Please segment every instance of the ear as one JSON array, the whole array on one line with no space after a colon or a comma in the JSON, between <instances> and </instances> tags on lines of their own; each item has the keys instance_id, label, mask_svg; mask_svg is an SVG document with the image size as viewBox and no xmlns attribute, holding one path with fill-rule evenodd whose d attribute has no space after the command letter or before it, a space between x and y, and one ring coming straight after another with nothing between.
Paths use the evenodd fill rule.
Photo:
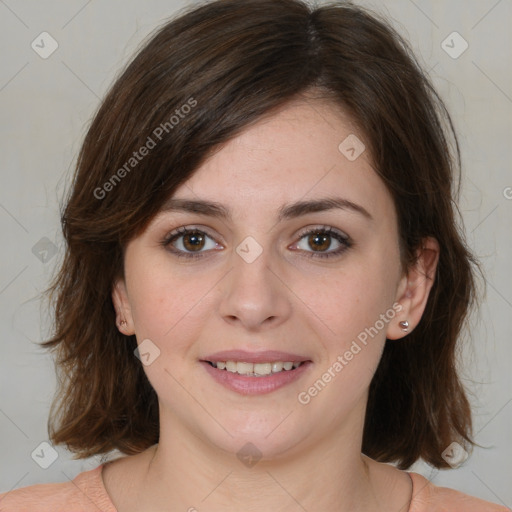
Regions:
<instances>
[{"instance_id":1,"label":"ear","mask_svg":"<svg viewBox=\"0 0 512 512\"><path fill-rule=\"evenodd\" d=\"M397 291L396 300L402 307L393 321L389 324L386 337L393 340L404 337L416 327L420 321L427 303L428 297L434 281L440 252L439 244L435 238L428 237L422 240L422 247L417 250L417 259L414 265L401 278ZM409 325L406 333L399 324L402 321L407 321Z\"/></svg>"},{"instance_id":2,"label":"ear","mask_svg":"<svg viewBox=\"0 0 512 512\"><path fill-rule=\"evenodd\" d=\"M135 334L134 324L129 300L124 279L118 279L114 284L112 291L112 298L116 314L116 324L119 330L122 334L129 335Z\"/></svg>"}]
</instances>

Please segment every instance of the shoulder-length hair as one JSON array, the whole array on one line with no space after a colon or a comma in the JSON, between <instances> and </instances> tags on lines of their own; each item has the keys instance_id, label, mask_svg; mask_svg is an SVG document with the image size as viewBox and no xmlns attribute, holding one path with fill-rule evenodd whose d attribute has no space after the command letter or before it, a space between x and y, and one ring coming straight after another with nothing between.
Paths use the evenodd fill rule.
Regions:
<instances>
[{"instance_id":1,"label":"shoulder-length hair","mask_svg":"<svg viewBox=\"0 0 512 512\"><path fill-rule=\"evenodd\" d=\"M199 5L159 28L120 75L95 114L78 157L74 180L61 218L66 247L63 263L48 292L55 310L55 335L41 345L56 352L60 381L48 423L50 438L55 444L64 444L80 459L116 449L128 455L140 452L159 441L158 399L134 353L136 336L123 336L116 327L111 292L115 278L123 275L123 250L129 240L141 233L163 204L212 152L252 123L305 92L313 91L339 105L355 120L362 133L374 167L392 195L397 212L402 265L405 270L412 264L423 237L436 237L441 248L436 276L421 322L403 341L386 341L383 355L370 387L361 452L381 462L394 462L403 470L421 458L436 467L448 467L441 454L453 440L471 446L471 409L455 367L457 342L476 298L475 271L480 267L469 250L457 222L454 198L460 190L460 153L449 113L407 44L384 19L347 2L314 7L299 0L221 0Z\"/></svg>"}]
</instances>

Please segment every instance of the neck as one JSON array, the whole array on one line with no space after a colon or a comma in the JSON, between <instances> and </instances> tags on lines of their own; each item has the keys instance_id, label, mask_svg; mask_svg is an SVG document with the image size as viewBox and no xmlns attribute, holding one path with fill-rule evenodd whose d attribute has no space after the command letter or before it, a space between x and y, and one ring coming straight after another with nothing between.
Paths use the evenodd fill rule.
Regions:
<instances>
[{"instance_id":1,"label":"neck","mask_svg":"<svg viewBox=\"0 0 512 512\"><path fill-rule=\"evenodd\" d=\"M149 504L157 510L181 510L193 512L207 509L212 512L243 509L252 512L275 510L336 510L340 512L364 512L372 510L383 510L381 490L374 480L374 471L370 470L371 460L360 453L361 440L355 433L362 431L361 427L347 429L315 441L311 445L297 446L278 457L257 459L248 447L242 461L233 454L218 448L192 433L189 429L181 428L179 422L168 421L166 429L161 426L160 443L152 447L141 484L140 503Z\"/></svg>"}]
</instances>

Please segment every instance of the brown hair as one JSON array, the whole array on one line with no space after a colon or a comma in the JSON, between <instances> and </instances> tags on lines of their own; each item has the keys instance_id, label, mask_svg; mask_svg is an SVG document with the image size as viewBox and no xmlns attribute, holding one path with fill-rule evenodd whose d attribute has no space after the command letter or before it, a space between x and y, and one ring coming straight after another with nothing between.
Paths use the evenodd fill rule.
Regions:
<instances>
[{"instance_id":1,"label":"brown hair","mask_svg":"<svg viewBox=\"0 0 512 512\"><path fill-rule=\"evenodd\" d=\"M456 371L456 345L476 295L473 265L478 268L456 223L453 198L459 191L454 182L455 171L460 171L459 147L448 112L406 43L385 20L347 2L314 8L299 0L221 0L195 7L158 30L114 83L92 121L79 154L74 181L61 218L67 248L62 265L49 291L55 307L55 334L42 345L55 351L61 380L48 423L50 438L55 444L64 443L79 459L117 449L128 455L138 453L159 441L158 399L133 351L137 347L135 336L124 336L117 330L111 292L114 280L123 273L123 247L143 230L176 188L217 148L252 123L306 91L314 91L341 106L358 123L377 172L391 192L396 206L403 268L410 266L424 236L438 239L441 251L434 283L420 324L402 341L386 341L383 356L370 387L362 452L379 461L396 463L405 470L420 457L436 467L449 467L440 454L454 440L471 445L471 409Z\"/></svg>"}]
</instances>

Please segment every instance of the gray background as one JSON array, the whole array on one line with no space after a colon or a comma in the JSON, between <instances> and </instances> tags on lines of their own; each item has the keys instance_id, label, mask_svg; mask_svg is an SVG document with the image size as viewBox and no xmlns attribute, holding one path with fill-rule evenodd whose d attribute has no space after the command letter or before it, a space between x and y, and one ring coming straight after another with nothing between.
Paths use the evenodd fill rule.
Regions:
<instances>
[{"instance_id":1,"label":"gray background","mask_svg":"<svg viewBox=\"0 0 512 512\"><path fill-rule=\"evenodd\" d=\"M176 1L95 0L41 1L0 0L0 146L0 231L1 235L0 302L1 349L0 367L0 492L36 483L64 481L99 464L99 457L75 462L63 447L55 447L59 458L47 469L40 468L30 455L47 437L47 418L56 383L52 359L35 344L44 338L50 320L39 297L62 254L58 204L64 191L89 120L119 69L131 56L142 40L168 17L189 3ZM487 293L479 313L472 318L471 338L463 349L463 378L473 396L476 441L482 445L459 469L437 471L420 462L412 468L437 483L512 507L512 449L510 441L512 429L511 342L512 288L510 223L512 219L511 126L512 103L510 26L512 17L512 0L390 0L383 2L360 2L388 15L413 46L454 116L462 146L464 170L463 192L460 205L470 245L481 260L486 271ZM30 46L45 30L58 42L58 49L44 60ZM456 59L444 50L441 43L456 30L470 46ZM448 38L452 54L461 50L463 40Z\"/></svg>"}]
</instances>

